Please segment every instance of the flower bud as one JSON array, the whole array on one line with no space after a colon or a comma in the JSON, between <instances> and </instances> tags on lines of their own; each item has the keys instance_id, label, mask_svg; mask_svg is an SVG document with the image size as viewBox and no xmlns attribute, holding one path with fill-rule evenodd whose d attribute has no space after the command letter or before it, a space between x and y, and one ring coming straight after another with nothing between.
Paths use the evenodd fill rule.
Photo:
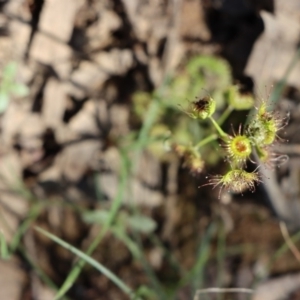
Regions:
<instances>
[{"instance_id":1,"label":"flower bud","mask_svg":"<svg viewBox=\"0 0 300 300\"><path fill-rule=\"evenodd\" d=\"M191 112L189 114L192 118L197 119L205 119L211 116L212 116L215 111L216 107L216 103L214 99L208 96L205 97L191 103L191 107L190 108Z\"/></svg>"}]
</instances>

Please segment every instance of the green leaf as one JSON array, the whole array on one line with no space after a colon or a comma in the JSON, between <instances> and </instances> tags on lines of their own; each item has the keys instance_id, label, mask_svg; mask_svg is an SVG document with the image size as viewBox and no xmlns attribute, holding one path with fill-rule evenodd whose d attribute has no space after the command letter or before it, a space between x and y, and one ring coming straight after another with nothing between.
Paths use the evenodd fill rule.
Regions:
<instances>
[{"instance_id":1,"label":"green leaf","mask_svg":"<svg viewBox=\"0 0 300 300\"><path fill-rule=\"evenodd\" d=\"M154 231L157 227L157 226L156 222L152 219L146 216L140 215L133 215L127 220L129 227L130 227L134 230L147 234L148 234Z\"/></svg>"},{"instance_id":2,"label":"green leaf","mask_svg":"<svg viewBox=\"0 0 300 300\"><path fill-rule=\"evenodd\" d=\"M107 222L108 221L110 212L105 210L99 210L95 211L85 212L83 215L83 220L87 223L98 223L102 224Z\"/></svg>"},{"instance_id":3,"label":"green leaf","mask_svg":"<svg viewBox=\"0 0 300 300\"><path fill-rule=\"evenodd\" d=\"M126 294L130 296L131 299L137 299L133 290L128 286L118 277L108 269L94 259L84 253L78 249L69 244L52 234L39 227L35 227L36 230L58 244L76 255L99 271L105 276L111 280L116 285ZM56 296L55 299L61 299Z\"/></svg>"}]
</instances>

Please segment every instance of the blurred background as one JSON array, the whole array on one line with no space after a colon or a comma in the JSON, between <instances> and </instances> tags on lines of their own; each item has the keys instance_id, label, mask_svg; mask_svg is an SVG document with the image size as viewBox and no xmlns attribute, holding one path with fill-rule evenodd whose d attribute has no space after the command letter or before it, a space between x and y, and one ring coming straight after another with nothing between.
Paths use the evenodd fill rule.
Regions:
<instances>
[{"instance_id":1,"label":"blurred background","mask_svg":"<svg viewBox=\"0 0 300 300\"><path fill-rule=\"evenodd\" d=\"M0 239L0 299L13 300L116 300L120 299L203 300L253 299L260 300L300 299L300 189L300 133L300 65L300 1L293 0L0 0ZM191 172L170 146L172 140L186 144L203 140L212 130L208 122L192 120L185 113L186 106L197 97L209 94L217 101L217 117L226 111L228 90L234 84L239 84L240 92L261 102L266 100L277 114L290 120L281 132L276 151L290 157L277 168L260 170L263 183L259 184L254 193L235 194L205 185L210 174L223 174L228 167L220 155L219 141L215 141L201 151L205 166L202 172ZM229 112L223 128L228 132L244 123L250 109ZM237 288L234 293L225 293L225 288ZM220 288L215 292L204 290L212 287Z\"/></svg>"}]
</instances>

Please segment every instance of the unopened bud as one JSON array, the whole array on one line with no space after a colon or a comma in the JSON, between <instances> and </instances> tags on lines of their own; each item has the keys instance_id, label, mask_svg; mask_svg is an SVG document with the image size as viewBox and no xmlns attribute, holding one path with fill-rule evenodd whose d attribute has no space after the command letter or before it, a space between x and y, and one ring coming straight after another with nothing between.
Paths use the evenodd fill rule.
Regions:
<instances>
[{"instance_id":1,"label":"unopened bud","mask_svg":"<svg viewBox=\"0 0 300 300\"><path fill-rule=\"evenodd\" d=\"M201 119L205 119L211 116L212 116L215 111L216 107L216 103L214 99L208 96L205 97L191 103L191 111L190 115L194 118L197 119L197 118Z\"/></svg>"}]
</instances>

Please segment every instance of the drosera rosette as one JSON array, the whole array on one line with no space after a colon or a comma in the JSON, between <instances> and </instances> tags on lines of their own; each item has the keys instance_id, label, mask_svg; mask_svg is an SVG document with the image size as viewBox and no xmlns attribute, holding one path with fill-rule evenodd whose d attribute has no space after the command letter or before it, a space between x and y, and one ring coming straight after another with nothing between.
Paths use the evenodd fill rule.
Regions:
<instances>
[{"instance_id":1,"label":"drosera rosette","mask_svg":"<svg viewBox=\"0 0 300 300\"><path fill-rule=\"evenodd\" d=\"M220 185L219 196L218 195L219 200L223 189L227 190L229 192L238 193L242 193L248 190L254 193L256 184L262 182L256 168L253 172L248 172L243 169L232 169L224 175L207 176L208 183L201 186L200 187L209 185L213 185L213 189Z\"/></svg>"},{"instance_id":2,"label":"drosera rosette","mask_svg":"<svg viewBox=\"0 0 300 300\"><path fill-rule=\"evenodd\" d=\"M203 171L205 164L205 163L199 151L194 147L190 146L186 146L177 144L173 144L173 148L176 153L179 157L183 158L184 162L183 163L183 167L188 168L193 175L199 175Z\"/></svg>"}]
</instances>

